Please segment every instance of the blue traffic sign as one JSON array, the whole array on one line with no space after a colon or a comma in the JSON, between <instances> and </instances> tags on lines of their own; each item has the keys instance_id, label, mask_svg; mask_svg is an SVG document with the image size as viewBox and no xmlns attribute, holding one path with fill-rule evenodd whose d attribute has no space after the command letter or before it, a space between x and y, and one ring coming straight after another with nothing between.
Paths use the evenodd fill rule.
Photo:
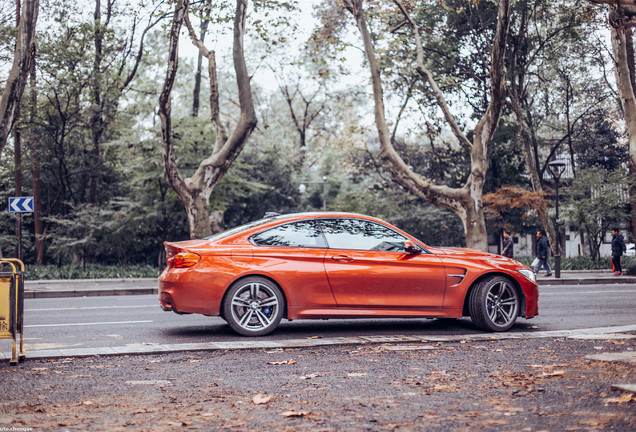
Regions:
<instances>
[{"instance_id":1,"label":"blue traffic sign","mask_svg":"<svg viewBox=\"0 0 636 432\"><path fill-rule=\"evenodd\" d=\"M14 213L28 213L33 212L34 204L34 197L10 197L9 202L8 209L9 207L9 212Z\"/></svg>"}]
</instances>

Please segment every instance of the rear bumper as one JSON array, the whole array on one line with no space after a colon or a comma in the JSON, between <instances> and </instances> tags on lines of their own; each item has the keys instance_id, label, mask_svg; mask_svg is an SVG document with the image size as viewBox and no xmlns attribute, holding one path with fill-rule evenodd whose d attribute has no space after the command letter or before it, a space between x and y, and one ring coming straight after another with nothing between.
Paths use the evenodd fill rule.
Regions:
<instances>
[{"instance_id":1,"label":"rear bumper","mask_svg":"<svg viewBox=\"0 0 636 432\"><path fill-rule=\"evenodd\" d=\"M197 271L193 269L166 269L159 278L159 289L158 298L161 308L165 311L172 311L178 313L195 313L207 315L219 315L223 296L229 282L228 280Z\"/></svg>"}]
</instances>

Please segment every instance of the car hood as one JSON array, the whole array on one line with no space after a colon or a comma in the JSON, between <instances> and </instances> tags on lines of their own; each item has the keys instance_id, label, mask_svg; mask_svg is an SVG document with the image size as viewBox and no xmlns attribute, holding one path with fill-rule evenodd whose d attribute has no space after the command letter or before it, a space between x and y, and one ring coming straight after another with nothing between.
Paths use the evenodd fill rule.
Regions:
<instances>
[{"instance_id":1,"label":"car hood","mask_svg":"<svg viewBox=\"0 0 636 432\"><path fill-rule=\"evenodd\" d=\"M526 268L526 266L515 260L504 256L482 251L482 250L470 248L446 247L442 247L440 248L431 248L430 251L442 258L446 257L451 258L457 258L466 259L474 261L481 261L490 265L501 268L512 269Z\"/></svg>"}]
</instances>

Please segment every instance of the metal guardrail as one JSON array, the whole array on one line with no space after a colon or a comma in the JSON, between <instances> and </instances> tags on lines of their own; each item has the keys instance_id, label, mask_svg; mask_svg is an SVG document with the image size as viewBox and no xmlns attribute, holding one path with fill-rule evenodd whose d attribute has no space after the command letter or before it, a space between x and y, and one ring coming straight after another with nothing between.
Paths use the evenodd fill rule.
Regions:
<instances>
[{"instance_id":1,"label":"metal guardrail","mask_svg":"<svg viewBox=\"0 0 636 432\"><path fill-rule=\"evenodd\" d=\"M9 364L15 365L26 357L24 350L23 326L24 306L24 264L18 259L7 258L5 259L0 259L0 297L0 338L9 338L13 339L12 357ZM11 272L4 272L5 266L11 267ZM19 348L19 353L17 353L18 337L18 333L20 335ZM19 270L15 267L19 266Z\"/></svg>"}]
</instances>

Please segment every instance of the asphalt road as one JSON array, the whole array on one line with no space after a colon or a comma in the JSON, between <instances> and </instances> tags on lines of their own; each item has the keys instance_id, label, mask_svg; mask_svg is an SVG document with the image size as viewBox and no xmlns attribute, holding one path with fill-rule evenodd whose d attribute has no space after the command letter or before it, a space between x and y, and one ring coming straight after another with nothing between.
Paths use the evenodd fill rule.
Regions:
<instances>
[{"instance_id":1,"label":"asphalt road","mask_svg":"<svg viewBox=\"0 0 636 432\"><path fill-rule=\"evenodd\" d=\"M227 341L245 339L234 334L221 318L196 315L177 315L160 309L155 295L137 295L75 298L25 299L25 342L27 351L63 348L85 348ZM564 330L636 324L636 285L544 286L540 287L540 315L530 320L520 319L511 332ZM260 339L269 340L280 340L319 337L338 337L392 335L455 335L480 333L467 318L457 320L397 319L317 320L282 321L281 326L272 334Z\"/></svg>"}]
</instances>

